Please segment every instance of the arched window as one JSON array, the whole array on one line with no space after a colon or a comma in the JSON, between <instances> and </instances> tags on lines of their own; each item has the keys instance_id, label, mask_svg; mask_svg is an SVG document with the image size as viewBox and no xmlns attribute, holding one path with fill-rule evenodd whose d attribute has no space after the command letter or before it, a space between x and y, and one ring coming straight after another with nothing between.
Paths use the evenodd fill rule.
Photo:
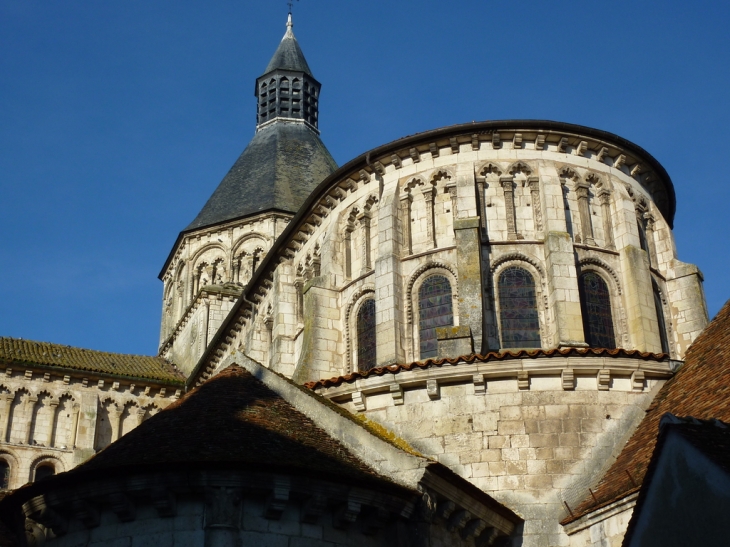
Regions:
<instances>
[{"instance_id":1,"label":"arched window","mask_svg":"<svg viewBox=\"0 0 730 547\"><path fill-rule=\"evenodd\" d=\"M535 285L533 278L530 273L520 267L509 267L503 271L499 277L498 284L502 348L540 348L541 344Z\"/></svg>"},{"instance_id":2,"label":"arched window","mask_svg":"<svg viewBox=\"0 0 730 547\"><path fill-rule=\"evenodd\" d=\"M579 284L585 339L589 347L596 347L614 349L616 345L611 307L609 290L605 281L597 274L593 272L588 272L581 275Z\"/></svg>"},{"instance_id":3,"label":"arched window","mask_svg":"<svg viewBox=\"0 0 730 547\"><path fill-rule=\"evenodd\" d=\"M51 476L55 475L55 469L52 463L45 462L36 467L34 475L34 482L36 482Z\"/></svg>"},{"instance_id":4,"label":"arched window","mask_svg":"<svg viewBox=\"0 0 730 547\"><path fill-rule=\"evenodd\" d=\"M658 323L659 332L662 350L663 353L669 354L670 352L667 334L666 324L660 292L656 283L652 278L653 292L654 300Z\"/></svg>"},{"instance_id":5,"label":"arched window","mask_svg":"<svg viewBox=\"0 0 730 547\"><path fill-rule=\"evenodd\" d=\"M436 357L438 352L436 333L436 327L453 326L452 290L448 279L442 275L434 275L427 278L421 286L418 293L419 311L419 324L420 358Z\"/></svg>"},{"instance_id":6,"label":"arched window","mask_svg":"<svg viewBox=\"0 0 730 547\"><path fill-rule=\"evenodd\" d=\"M357 314L357 338L358 370L363 371L370 370L376 366L376 334L375 311L375 299L367 299L360 307Z\"/></svg>"},{"instance_id":7,"label":"arched window","mask_svg":"<svg viewBox=\"0 0 730 547\"><path fill-rule=\"evenodd\" d=\"M9 488L10 474L10 466L8 462L4 459L0 459L0 490L6 490Z\"/></svg>"}]
</instances>

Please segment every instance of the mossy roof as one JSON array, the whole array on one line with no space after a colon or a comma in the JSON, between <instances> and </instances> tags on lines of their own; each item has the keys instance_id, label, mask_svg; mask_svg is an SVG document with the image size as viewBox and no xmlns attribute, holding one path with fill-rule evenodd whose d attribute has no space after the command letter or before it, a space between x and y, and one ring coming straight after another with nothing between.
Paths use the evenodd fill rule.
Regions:
<instances>
[{"instance_id":1,"label":"mossy roof","mask_svg":"<svg viewBox=\"0 0 730 547\"><path fill-rule=\"evenodd\" d=\"M0 363L5 367L38 365L82 372L105 374L171 383L182 384L186 378L173 364L160 357L123 354L105 352L51 343L4 337L0 337Z\"/></svg>"}]
</instances>

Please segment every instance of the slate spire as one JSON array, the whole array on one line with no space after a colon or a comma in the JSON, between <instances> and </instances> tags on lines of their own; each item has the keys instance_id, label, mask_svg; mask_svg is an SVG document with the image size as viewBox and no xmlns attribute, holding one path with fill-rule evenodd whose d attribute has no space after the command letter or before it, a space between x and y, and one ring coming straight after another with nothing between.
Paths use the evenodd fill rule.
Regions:
<instances>
[{"instance_id":1,"label":"slate spire","mask_svg":"<svg viewBox=\"0 0 730 547\"><path fill-rule=\"evenodd\" d=\"M276 211L294 214L316 186L338 167L319 137L318 122L318 105L321 84L315 80L292 31L293 26L290 15L287 24L287 30L263 75L256 80L257 112L256 134L195 219L184 231L186 232L269 211Z\"/></svg>"}]
</instances>

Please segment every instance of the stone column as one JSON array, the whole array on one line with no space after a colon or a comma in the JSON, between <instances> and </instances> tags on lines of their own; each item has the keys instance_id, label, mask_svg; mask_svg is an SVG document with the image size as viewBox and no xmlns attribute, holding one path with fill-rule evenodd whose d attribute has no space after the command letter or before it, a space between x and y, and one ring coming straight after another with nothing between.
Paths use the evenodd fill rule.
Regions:
<instances>
[{"instance_id":1,"label":"stone column","mask_svg":"<svg viewBox=\"0 0 730 547\"><path fill-rule=\"evenodd\" d=\"M109 419L112 432L112 443L119 439L120 435L121 425L121 418L123 414L123 409L119 409L116 404L112 404L108 410Z\"/></svg>"},{"instance_id":2,"label":"stone column","mask_svg":"<svg viewBox=\"0 0 730 547\"><path fill-rule=\"evenodd\" d=\"M28 396L24 403L25 409L24 415L28 418L27 426L25 434L24 444L30 444L32 431L33 427L35 406L38 401L38 397L32 396ZM30 408L28 412L28 407Z\"/></svg>"},{"instance_id":3,"label":"stone column","mask_svg":"<svg viewBox=\"0 0 730 547\"><path fill-rule=\"evenodd\" d=\"M447 188L451 202L452 217L455 221L458 217L458 207L457 192L457 188L456 184L451 184L447 186Z\"/></svg>"},{"instance_id":4,"label":"stone column","mask_svg":"<svg viewBox=\"0 0 730 547\"><path fill-rule=\"evenodd\" d=\"M596 245L593 233L589 203L588 192L589 194L589 185L584 183L577 183L575 187L576 196L577 196L583 242L588 245L594 246Z\"/></svg>"},{"instance_id":5,"label":"stone column","mask_svg":"<svg viewBox=\"0 0 730 547\"><path fill-rule=\"evenodd\" d=\"M655 244L654 234L655 220L653 216L650 212L647 212L643 215L646 222L645 227L645 234L647 245L647 250L649 257L649 266L652 267L657 265L656 245Z\"/></svg>"},{"instance_id":6,"label":"stone column","mask_svg":"<svg viewBox=\"0 0 730 547\"><path fill-rule=\"evenodd\" d=\"M47 426L47 447L53 447L53 434L56 416L59 401L53 400L49 401L50 413L49 422Z\"/></svg>"},{"instance_id":7,"label":"stone column","mask_svg":"<svg viewBox=\"0 0 730 547\"><path fill-rule=\"evenodd\" d=\"M192 302L195 298L199 290L200 279L201 275L201 271L197 271L193 274L193 278L191 296L190 301Z\"/></svg>"},{"instance_id":8,"label":"stone column","mask_svg":"<svg viewBox=\"0 0 730 547\"><path fill-rule=\"evenodd\" d=\"M400 196L400 212L402 231L404 254L407 256L412 254L411 218L411 212L412 196L409 191Z\"/></svg>"},{"instance_id":9,"label":"stone column","mask_svg":"<svg viewBox=\"0 0 730 547\"><path fill-rule=\"evenodd\" d=\"M434 200L435 188L433 185L427 184L421 190L423 195L426 208L427 234L427 239L432 248L437 248L434 220Z\"/></svg>"},{"instance_id":10,"label":"stone column","mask_svg":"<svg viewBox=\"0 0 730 547\"><path fill-rule=\"evenodd\" d=\"M370 225L371 215L369 212L362 212L357 217L361 227L361 239L362 263L360 275L364 275L372 270L371 259Z\"/></svg>"},{"instance_id":11,"label":"stone column","mask_svg":"<svg viewBox=\"0 0 730 547\"><path fill-rule=\"evenodd\" d=\"M241 260L241 268L245 277L243 281L244 284L248 284L250 280L253 273L254 259L253 255L248 254L243 256Z\"/></svg>"},{"instance_id":12,"label":"stone column","mask_svg":"<svg viewBox=\"0 0 730 547\"><path fill-rule=\"evenodd\" d=\"M611 196L610 190L604 189L600 190L598 196L600 201L602 213L602 219L606 248L610 250L615 250L615 245L613 237L613 230L611 216L611 210L610 206Z\"/></svg>"},{"instance_id":13,"label":"stone column","mask_svg":"<svg viewBox=\"0 0 730 547\"><path fill-rule=\"evenodd\" d=\"M234 259L233 266L233 281L236 282L240 282L241 257L237 258L239 259Z\"/></svg>"},{"instance_id":14,"label":"stone column","mask_svg":"<svg viewBox=\"0 0 730 547\"><path fill-rule=\"evenodd\" d=\"M79 422L80 406L78 403L74 403L72 408L73 410L72 419L72 423L70 435L69 447L75 448L76 444L78 427Z\"/></svg>"},{"instance_id":15,"label":"stone column","mask_svg":"<svg viewBox=\"0 0 730 547\"><path fill-rule=\"evenodd\" d=\"M145 418L146 413L146 409L142 408L138 408L136 415L137 426L141 425Z\"/></svg>"},{"instance_id":16,"label":"stone column","mask_svg":"<svg viewBox=\"0 0 730 547\"><path fill-rule=\"evenodd\" d=\"M517 240L518 238L516 227L515 213L514 196L514 184L512 176L500 176L500 183L503 189L506 213L506 218L508 233L508 240Z\"/></svg>"},{"instance_id":17,"label":"stone column","mask_svg":"<svg viewBox=\"0 0 730 547\"><path fill-rule=\"evenodd\" d=\"M531 176L527 178L527 183L530 189L532 205L533 207L533 216L535 224L535 230L539 232L543 230L542 208L540 194L539 177L535 176Z\"/></svg>"},{"instance_id":18,"label":"stone column","mask_svg":"<svg viewBox=\"0 0 730 547\"><path fill-rule=\"evenodd\" d=\"M0 442L9 442L9 435L11 428L11 409L15 396L13 393L6 393L1 395L0 396L0 401L2 404L2 411L0 414L3 418L1 424L3 428L0 432Z\"/></svg>"},{"instance_id":19,"label":"stone column","mask_svg":"<svg viewBox=\"0 0 730 547\"><path fill-rule=\"evenodd\" d=\"M354 227L350 221L343 232L343 238L345 249L345 277L350 280L352 276L352 234Z\"/></svg>"},{"instance_id":20,"label":"stone column","mask_svg":"<svg viewBox=\"0 0 730 547\"><path fill-rule=\"evenodd\" d=\"M488 233L488 226L485 199L485 177L476 177L476 189L477 193L476 197L477 215L481 219L480 223L482 234L482 239L486 241Z\"/></svg>"}]
</instances>

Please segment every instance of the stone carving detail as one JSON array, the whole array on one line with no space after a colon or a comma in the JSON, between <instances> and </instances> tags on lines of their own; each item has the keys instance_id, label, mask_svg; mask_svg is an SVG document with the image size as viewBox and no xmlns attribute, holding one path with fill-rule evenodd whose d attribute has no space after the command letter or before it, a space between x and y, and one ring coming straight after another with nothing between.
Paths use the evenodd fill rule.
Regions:
<instances>
[{"instance_id":1,"label":"stone carving detail","mask_svg":"<svg viewBox=\"0 0 730 547\"><path fill-rule=\"evenodd\" d=\"M523 239L523 237L517 233L516 228L514 197L514 178L511 176L500 176L500 184L503 188L506 211L507 231L508 231L507 238L509 240Z\"/></svg>"}]
</instances>

